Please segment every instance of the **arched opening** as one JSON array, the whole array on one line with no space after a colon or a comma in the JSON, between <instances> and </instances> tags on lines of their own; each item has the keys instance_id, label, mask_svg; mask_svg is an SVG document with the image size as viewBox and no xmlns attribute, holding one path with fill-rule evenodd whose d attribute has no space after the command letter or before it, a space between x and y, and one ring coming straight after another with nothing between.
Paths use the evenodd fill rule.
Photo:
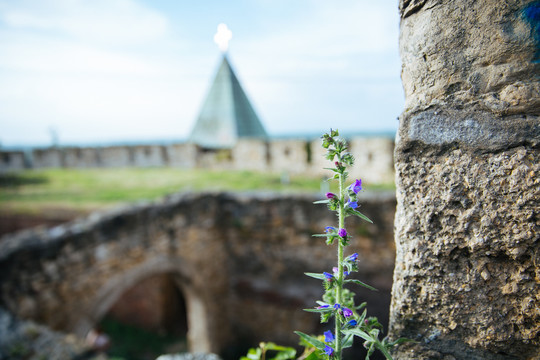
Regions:
<instances>
[{"instance_id":1,"label":"arched opening","mask_svg":"<svg viewBox=\"0 0 540 360\"><path fill-rule=\"evenodd\" d=\"M161 273L144 278L123 292L100 320L96 329L107 336L110 342L106 349L109 356L136 360L154 359L161 354L183 352L188 351L187 337L188 327L186 304L186 300L173 275L168 273Z\"/></svg>"},{"instance_id":2,"label":"arched opening","mask_svg":"<svg viewBox=\"0 0 540 360\"><path fill-rule=\"evenodd\" d=\"M209 352L216 351L210 339L208 309L200 295L192 286L190 279L194 271L188 263L173 258L161 257L154 257L139 265L118 273L105 280L87 306L83 307L84 311L73 318L71 327L72 331L82 337L87 337L100 327L109 316L113 308L118 304L126 304L127 293L132 289L147 281L152 284L152 279L158 279L164 276L165 288L175 290L167 292L171 295L165 299L174 299L176 294L177 304L181 310L177 312L177 316L170 316L171 321L174 325L171 331L174 340L178 341L182 337L187 337L187 349L191 352ZM143 297L151 297L150 288L143 292ZM167 352L179 352L178 349L166 347ZM141 316L144 310L139 310L137 317ZM161 306L152 302L152 308ZM177 332L182 335L173 335Z\"/></svg>"}]
</instances>

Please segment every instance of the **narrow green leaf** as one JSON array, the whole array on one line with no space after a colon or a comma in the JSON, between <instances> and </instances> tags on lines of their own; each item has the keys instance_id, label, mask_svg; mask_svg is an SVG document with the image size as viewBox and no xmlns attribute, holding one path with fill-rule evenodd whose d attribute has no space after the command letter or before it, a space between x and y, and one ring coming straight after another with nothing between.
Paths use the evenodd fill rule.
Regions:
<instances>
[{"instance_id":1,"label":"narrow green leaf","mask_svg":"<svg viewBox=\"0 0 540 360\"><path fill-rule=\"evenodd\" d=\"M358 318L358 323L363 323L367 315L367 309L364 309L364 310L359 319Z\"/></svg>"},{"instance_id":2,"label":"narrow green leaf","mask_svg":"<svg viewBox=\"0 0 540 360\"><path fill-rule=\"evenodd\" d=\"M322 351L324 351L325 345L323 342L312 336L306 334L299 331L295 331L296 334L306 341L311 344L316 348Z\"/></svg>"},{"instance_id":3,"label":"narrow green leaf","mask_svg":"<svg viewBox=\"0 0 540 360\"><path fill-rule=\"evenodd\" d=\"M319 200L312 203L314 204L325 204L329 203L330 200L328 199L324 200Z\"/></svg>"},{"instance_id":4,"label":"narrow green leaf","mask_svg":"<svg viewBox=\"0 0 540 360\"><path fill-rule=\"evenodd\" d=\"M369 334L358 328L353 328L355 329L352 329L341 331L345 334L351 334L363 338L364 340L373 342L375 339Z\"/></svg>"},{"instance_id":5,"label":"narrow green leaf","mask_svg":"<svg viewBox=\"0 0 540 360\"><path fill-rule=\"evenodd\" d=\"M332 171L337 173L338 171L334 168L324 168L322 169Z\"/></svg>"},{"instance_id":6,"label":"narrow green leaf","mask_svg":"<svg viewBox=\"0 0 540 360\"><path fill-rule=\"evenodd\" d=\"M326 278L324 274L320 273L303 273L307 276L317 279L321 280L325 280Z\"/></svg>"},{"instance_id":7,"label":"narrow green leaf","mask_svg":"<svg viewBox=\"0 0 540 360\"><path fill-rule=\"evenodd\" d=\"M264 348L267 352L269 350L273 351L277 351L277 353L274 357L269 359L270 360L285 360L294 359L296 355L296 350L293 348L274 344L276 343L268 342L270 343L265 343Z\"/></svg>"},{"instance_id":8,"label":"narrow green leaf","mask_svg":"<svg viewBox=\"0 0 540 360\"><path fill-rule=\"evenodd\" d=\"M388 351L388 347L382 344L378 341L375 344L378 349L383 353L387 360L393 360L392 356L391 355Z\"/></svg>"},{"instance_id":9,"label":"narrow green leaf","mask_svg":"<svg viewBox=\"0 0 540 360\"><path fill-rule=\"evenodd\" d=\"M306 357L304 357L304 360L321 360L321 358L317 353L317 351L313 351Z\"/></svg>"},{"instance_id":10,"label":"narrow green leaf","mask_svg":"<svg viewBox=\"0 0 540 360\"><path fill-rule=\"evenodd\" d=\"M351 347L353 344L354 336L351 334L347 334L347 335L343 337L342 343L342 347L343 349Z\"/></svg>"},{"instance_id":11,"label":"narrow green leaf","mask_svg":"<svg viewBox=\"0 0 540 360\"><path fill-rule=\"evenodd\" d=\"M352 209L348 209L349 212L363 219L364 220L369 222L370 223L374 223L368 217L356 210Z\"/></svg>"},{"instance_id":12,"label":"narrow green leaf","mask_svg":"<svg viewBox=\"0 0 540 360\"><path fill-rule=\"evenodd\" d=\"M374 291L378 291L377 289L371 286L366 284L359 280L355 279L349 279L345 280L345 283L353 283L367 288Z\"/></svg>"},{"instance_id":13,"label":"narrow green leaf","mask_svg":"<svg viewBox=\"0 0 540 360\"><path fill-rule=\"evenodd\" d=\"M327 237L330 235L326 234L314 234L311 236L316 237Z\"/></svg>"},{"instance_id":14,"label":"narrow green leaf","mask_svg":"<svg viewBox=\"0 0 540 360\"><path fill-rule=\"evenodd\" d=\"M328 312L332 312L333 310L333 308L325 308L321 309L313 308L309 308L307 309L303 309L304 311L309 312L323 313Z\"/></svg>"},{"instance_id":15,"label":"narrow green leaf","mask_svg":"<svg viewBox=\"0 0 540 360\"><path fill-rule=\"evenodd\" d=\"M362 309L367 306L367 302L364 302L360 304L361 305L356 306L356 310L358 311Z\"/></svg>"},{"instance_id":16,"label":"narrow green leaf","mask_svg":"<svg viewBox=\"0 0 540 360\"><path fill-rule=\"evenodd\" d=\"M400 338L392 342L389 342L388 344L393 347L393 346L402 344L403 343L408 342L412 342L413 340L406 338Z\"/></svg>"}]
</instances>

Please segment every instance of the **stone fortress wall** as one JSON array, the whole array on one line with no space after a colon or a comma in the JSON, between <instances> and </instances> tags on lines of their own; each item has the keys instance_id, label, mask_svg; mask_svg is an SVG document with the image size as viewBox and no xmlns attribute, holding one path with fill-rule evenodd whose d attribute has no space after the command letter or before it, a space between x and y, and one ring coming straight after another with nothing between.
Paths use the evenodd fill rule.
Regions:
<instances>
[{"instance_id":1,"label":"stone fortress wall","mask_svg":"<svg viewBox=\"0 0 540 360\"><path fill-rule=\"evenodd\" d=\"M165 145L116 146L96 147L64 147L34 148L30 152L18 151L0 151L0 172L15 171L27 168L37 169L50 168L103 168L126 167L166 167L248 170L267 172L285 172L292 175L302 174L313 176L324 176L328 172L322 168L328 166L319 140L287 139L274 139L267 141L256 139L242 139L230 150L206 150L189 143L180 143ZM367 182L378 183L394 182L393 156L394 142L392 138L378 137L352 137L350 141L350 150L356 158L356 163L351 176L360 177Z\"/></svg>"},{"instance_id":2,"label":"stone fortress wall","mask_svg":"<svg viewBox=\"0 0 540 360\"><path fill-rule=\"evenodd\" d=\"M335 264L335 246L328 247L323 240L310 235L324 231L324 225L335 224L335 215L324 205L313 205L319 197L308 195L238 194L200 194L186 193L173 195L161 200L94 214L86 218L52 228L34 229L0 237L0 319L2 307L20 318L33 320L57 330L73 332L82 337L106 315L130 288L154 276L166 275L172 278L186 303L185 318L190 351L226 354L239 346L255 346L261 341L273 341L281 344L296 345L299 339L292 331L299 330L309 333L320 333L319 316L301 310L315 306L323 291L320 281L306 277L303 273L329 271ZM355 217L347 218L347 228L353 236L348 253L359 252L359 278L379 289L376 293L360 287L352 289L360 296L359 303L367 300L370 312L386 324L394 263L393 220L396 203L394 193L365 194L361 197L362 211L374 221L372 225ZM145 313L136 308L133 318L142 317ZM160 303L153 303L152 308L158 308ZM122 308L130 307L128 303L122 303Z\"/></svg>"}]
</instances>

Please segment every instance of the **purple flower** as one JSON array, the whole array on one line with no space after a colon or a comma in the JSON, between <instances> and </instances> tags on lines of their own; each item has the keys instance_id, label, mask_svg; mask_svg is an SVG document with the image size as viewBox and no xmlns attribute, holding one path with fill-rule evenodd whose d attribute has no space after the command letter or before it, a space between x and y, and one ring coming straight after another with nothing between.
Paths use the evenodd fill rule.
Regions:
<instances>
[{"instance_id":1,"label":"purple flower","mask_svg":"<svg viewBox=\"0 0 540 360\"><path fill-rule=\"evenodd\" d=\"M349 256L346 260L350 262L356 262L358 258L358 253L353 253L353 254Z\"/></svg>"},{"instance_id":2,"label":"purple flower","mask_svg":"<svg viewBox=\"0 0 540 360\"><path fill-rule=\"evenodd\" d=\"M354 183L349 186L349 190L353 191L356 194L358 194L359 191L362 190L361 179L359 179L355 180L355 183Z\"/></svg>"},{"instance_id":3,"label":"purple flower","mask_svg":"<svg viewBox=\"0 0 540 360\"><path fill-rule=\"evenodd\" d=\"M340 228L338 232L338 235L343 238L346 238L347 237L347 233L346 229L342 228Z\"/></svg>"},{"instance_id":4,"label":"purple flower","mask_svg":"<svg viewBox=\"0 0 540 360\"><path fill-rule=\"evenodd\" d=\"M353 315L353 314L352 310L349 309L344 307L343 310L343 314L345 318L347 318Z\"/></svg>"},{"instance_id":5,"label":"purple flower","mask_svg":"<svg viewBox=\"0 0 540 360\"><path fill-rule=\"evenodd\" d=\"M334 341L335 339L333 333L329 330L328 330L324 332L325 340L325 342L330 343Z\"/></svg>"},{"instance_id":6,"label":"purple flower","mask_svg":"<svg viewBox=\"0 0 540 360\"><path fill-rule=\"evenodd\" d=\"M349 321L348 321L346 325L347 326L353 327L357 325L358 324L357 320L353 319Z\"/></svg>"},{"instance_id":7,"label":"purple flower","mask_svg":"<svg viewBox=\"0 0 540 360\"><path fill-rule=\"evenodd\" d=\"M349 208L355 209L359 206L357 202L350 200L346 203L346 206L351 207Z\"/></svg>"},{"instance_id":8,"label":"purple flower","mask_svg":"<svg viewBox=\"0 0 540 360\"><path fill-rule=\"evenodd\" d=\"M332 199L336 198L336 194L329 192L327 192L326 195L325 195L327 199Z\"/></svg>"},{"instance_id":9,"label":"purple flower","mask_svg":"<svg viewBox=\"0 0 540 360\"><path fill-rule=\"evenodd\" d=\"M325 348L324 353L328 355L328 356L332 356L334 352L334 349L331 347L327 345L325 345Z\"/></svg>"}]
</instances>

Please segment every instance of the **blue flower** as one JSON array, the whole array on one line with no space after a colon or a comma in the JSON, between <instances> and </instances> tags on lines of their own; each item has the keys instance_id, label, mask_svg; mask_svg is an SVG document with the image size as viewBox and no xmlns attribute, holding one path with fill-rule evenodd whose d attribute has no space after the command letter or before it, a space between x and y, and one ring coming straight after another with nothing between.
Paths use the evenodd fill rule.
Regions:
<instances>
[{"instance_id":1,"label":"blue flower","mask_svg":"<svg viewBox=\"0 0 540 360\"><path fill-rule=\"evenodd\" d=\"M317 309L325 309L330 307L330 305L328 304L324 304L319 306L318 305Z\"/></svg>"},{"instance_id":2,"label":"blue flower","mask_svg":"<svg viewBox=\"0 0 540 360\"><path fill-rule=\"evenodd\" d=\"M349 200L346 204L346 206L351 207L349 208L355 209L359 206L357 202L353 201L350 198Z\"/></svg>"},{"instance_id":3,"label":"blue flower","mask_svg":"<svg viewBox=\"0 0 540 360\"><path fill-rule=\"evenodd\" d=\"M333 305L334 309L336 309L336 310L340 308L342 306L340 304L336 303L335 305L334 303L334 307Z\"/></svg>"},{"instance_id":4,"label":"blue flower","mask_svg":"<svg viewBox=\"0 0 540 360\"><path fill-rule=\"evenodd\" d=\"M358 194L359 191L362 190L361 179L358 179L354 182L356 183L351 184L348 189L352 191L356 194Z\"/></svg>"},{"instance_id":5,"label":"blue flower","mask_svg":"<svg viewBox=\"0 0 540 360\"><path fill-rule=\"evenodd\" d=\"M325 226L325 232L328 233L333 232L337 229L336 228L331 226L327 226L326 228Z\"/></svg>"},{"instance_id":6,"label":"blue flower","mask_svg":"<svg viewBox=\"0 0 540 360\"><path fill-rule=\"evenodd\" d=\"M328 356L332 356L334 352L334 349L331 347L327 345L325 345L325 348L324 353L328 355Z\"/></svg>"},{"instance_id":7,"label":"blue flower","mask_svg":"<svg viewBox=\"0 0 540 360\"><path fill-rule=\"evenodd\" d=\"M352 262L356 262L358 258L358 253L353 253L353 254L347 257L346 260L347 261Z\"/></svg>"},{"instance_id":8,"label":"blue flower","mask_svg":"<svg viewBox=\"0 0 540 360\"><path fill-rule=\"evenodd\" d=\"M325 342L330 343L332 343L335 339L333 333L329 330L328 330L324 332L325 340Z\"/></svg>"},{"instance_id":9,"label":"blue flower","mask_svg":"<svg viewBox=\"0 0 540 360\"><path fill-rule=\"evenodd\" d=\"M353 327L357 325L358 324L357 320L353 319L349 321L348 321L346 325L347 326Z\"/></svg>"},{"instance_id":10,"label":"blue flower","mask_svg":"<svg viewBox=\"0 0 540 360\"><path fill-rule=\"evenodd\" d=\"M332 280L334 276L331 274L327 272L323 272L324 277L325 275L326 280L330 281Z\"/></svg>"},{"instance_id":11,"label":"blue flower","mask_svg":"<svg viewBox=\"0 0 540 360\"><path fill-rule=\"evenodd\" d=\"M347 237L347 233L346 229L342 228L340 228L338 232L338 235L343 238L346 238Z\"/></svg>"},{"instance_id":12,"label":"blue flower","mask_svg":"<svg viewBox=\"0 0 540 360\"><path fill-rule=\"evenodd\" d=\"M349 309L344 307L343 310L343 314L345 318L347 318L353 315L353 314L352 310Z\"/></svg>"}]
</instances>

